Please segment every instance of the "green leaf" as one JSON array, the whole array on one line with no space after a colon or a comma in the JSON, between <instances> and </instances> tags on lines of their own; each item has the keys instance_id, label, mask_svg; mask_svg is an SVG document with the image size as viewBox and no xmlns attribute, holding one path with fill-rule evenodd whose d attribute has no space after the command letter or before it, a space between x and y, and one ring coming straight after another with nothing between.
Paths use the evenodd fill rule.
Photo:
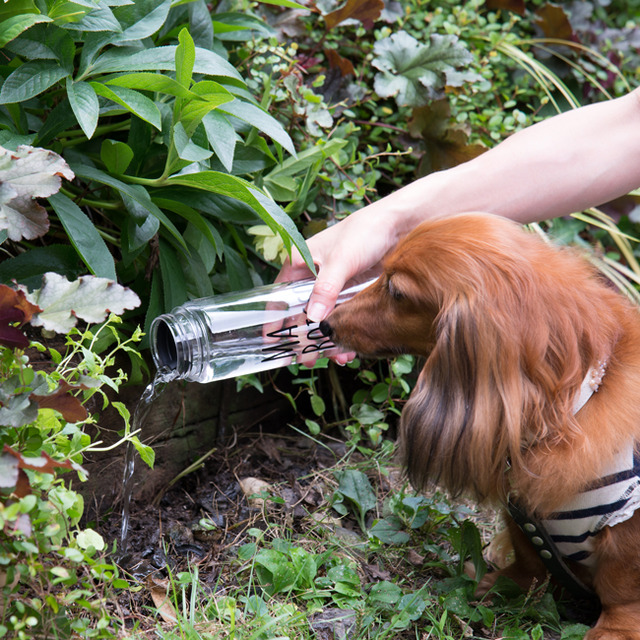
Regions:
<instances>
[{"instance_id":1,"label":"green leaf","mask_svg":"<svg viewBox=\"0 0 640 640\"><path fill-rule=\"evenodd\" d=\"M3 47L16 38L22 33L37 23L52 22L52 19L47 16L32 13L21 15L15 15L5 20L0 23L0 47Z\"/></svg>"},{"instance_id":2,"label":"green leaf","mask_svg":"<svg viewBox=\"0 0 640 640\"><path fill-rule=\"evenodd\" d=\"M89 218L76 204L65 195L58 193L49 197L49 201L61 222L71 242L89 269L94 275L113 280L117 280L114 261L104 241Z\"/></svg>"},{"instance_id":3,"label":"green leaf","mask_svg":"<svg viewBox=\"0 0 640 640\"><path fill-rule=\"evenodd\" d=\"M175 60L176 44L147 49L142 51L125 48L113 48L103 53L87 71L94 74L99 73L147 71L175 71ZM195 51L195 60L193 72L213 76L228 77L243 81L241 75L232 65L219 55L196 46Z\"/></svg>"},{"instance_id":4,"label":"green leaf","mask_svg":"<svg viewBox=\"0 0 640 640\"><path fill-rule=\"evenodd\" d=\"M228 172L232 171L234 155L237 137L235 130L226 117L217 110L211 110L201 119L209 142L219 160Z\"/></svg>"},{"instance_id":5,"label":"green leaf","mask_svg":"<svg viewBox=\"0 0 640 640\"><path fill-rule=\"evenodd\" d=\"M104 83L107 85L115 85L127 88L168 94L183 98L193 98L194 94L174 79L160 73L144 72L127 74L110 79Z\"/></svg>"},{"instance_id":6,"label":"green leaf","mask_svg":"<svg viewBox=\"0 0 640 640\"><path fill-rule=\"evenodd\" d=\"M394 544L398 545L406 543L410 540L409 534L402 530L402 523L400 519L394 516L391 516L384 519L379 520L373 525L369 531L370 535L374 536L382 542L389 544Z\"/></svg>"},{"instance_id":7,"label":"green leaf","mask_svg":"<svg viewBox=\"0 0 640 640\"><path fill-rule=\"evenodd\" d=\"M161 29L167 19L171 5L171 0L166 0L158 4L156 0L152 2L146 2L138 0L138 1L125 8L118 13L118 17L124 24L125 15L122 14L128 10L136 11L136 19L140 14L140 19L136 20L113 38L113 44L120 44L135 41L140 41L151 36Z\"/></svg>"},{"instance_id":8,"label":"green leaf","mask_svg":"<svg viewBox=\"0 0 640 640\"><path fill-rule=\"evenodd\" d=\"M163 240L160 240L160 247L159 256L160 270L162 277L162 283L165 308L170 310L179 306L187 300L187 294L182 269L175 252L171 246Z\"/></svg>"},{"instance_id":9,"label":"green leaf","mask_svg":"<svg viewBox=\"0 0 640 640\"><path fill-rule=\"evenodd\" d=\"M291 0L258 0L259 2L272 5L290 8L301 9L306 11L310 11L309 7L302 5Z\"/></svg>"},{"instance_id":10,"label":"green leaf","mask_svg":"<svg viewBox=\"0 0 640 640\"><path fill-rule=\"evenodd\" d=\"M178 83L187 88L191 85L191 81L195 60L195 46L193 40L186 29L182 29L178 36L179 44L176 49L175 57L176 79Z\"/></svg>"},{"instance_id":11,"label":"green leaf","mask_svg":"<svg viewBox=\"0 0 640 640\"><path fill-rule=\"evenodd\" d=\"M148 192L141 185L131 185L121 181L100 170L85 164L73 164L72 168L75 172L76 176L91 180L110 186L130 198L145 210L158 219L174 238L181 247L187 249L181 234L163 212L152 202Z\"/></svg>"},{"instance_id":12,"label":"green leaf","mask_svg":"<svg viewBox=\"0 0 640 640\"><path fill-rule=\"evenodd\" d=\"M106 2L94 3L86 6L92 7L92 10L88 11L81 19L64 24L66 29L89 32L113 32L118 33L122 31L121 25Z\"/></svg>"},{"instance_id":13,"label":"green leaf","mask_svg":"<svg viewBox=\"0 0 640 640\"><path fill-rule=\"evenodd\" d=\"M210 243L215 248L217 256L221 258L223 254L222 249L224 243L220 235L215 228L206 221L198 211L182 202L166 198L154 198L153 201L161 207L178 214L193 225L198 231L200 235Z\"/></svg>"},{"instance_id":14,"label":"green leaf","mask_svg":"<svg viewBox=\"0 0 640 640\"><path fill-rule=\"evenodd\" d=\"M402 596L402 591L399 586L388 581L382 581L373 585L370 591L368 599L371 602L385 604L394 604L398 603Z\"/></svg>"},{"instance_id":15,"label":"green leaf","mask_svg":"<svg viewBox=\"0 0 640 640\"><path fill-rule=\"evenodd\" d=\"M99 111L99 102L95 91L89 83L81 81L76 83L68 76L66 86L68 99L74 114L85 135L89 139L92 137L98 123Z\"/></svg>"},{"instance_id":16,"label":"green leaf","mask_svg":"<svg viewBox=\"0 0 640 640\"><path fill-rule=\"evenodd\" d=\"M92 86L96 93L113 101L152 125L159 130L161 130L161 116L160 111L153 101L148 98L138 91L116 86L109 87L102 83L94 81L88 83Z\"/></svg>"},{"instance_id":17,"label":"green leaf","mask_svg":"<svg viewBox=\"0 0 640 640\"><path fill-rule=\"evenodd\" d=\"M134 156L133 150L124 142L107 139L102 142L100 153L101 159L110 173L123 174L125 173Z\"/></svg>"},{"instance_id":18,"label":"green leaf","mask_svg":"<svg viewBox=\"0 0 640 640\"><path fill-rule=\"evenodd\" d=\"M133 436L131 440L136 450L140 456L143 461L151 468L153 468L155 460L155 453L152 447L145 445L141 442L137 436Z\"/></svg>"},{"instance_id":19,"label":"green leaf","mask_svg":"<svg viewBox=\"0 0 640 640\"><path fill-rule=\"evenodd\" d=\"M236 99L219 108L222 112L232 115L242 120L255 127L276 141L290 153L295 156L296 152L290 137L279 122L260 107L247 102Z\"/></svg>"},{"instance_id":20,"label":"green leaf","mask_svg":"<svg viewBox=\"0 0 640 640\"><path fill-rule=\"evenodd\" d=\"M210 150L199 146L192 142L185 131L183 124L179 121L174 128L174 144L179 158L191 162L199 162L208 159L214 153Z\"/></svg>"},{"instance_id":21,"label":"green leaf","mask_svg":"<svg viewBox=\"0 0 640 640\"><path fill-rule=\"evenodd\" d=\"M335 474L339 482L338 493L349 500L355 508L361 528L365 531L365 517L367 512L375 507L377 503L375 493L374 493L370 482L364 473L351 469L346 469Z\"/></svg>"},{"instance_id":22,"label":"green leaf","mask_svg":"<svg viewBox=\"0 0 640 640\"><path fill-rule=\"evenodd\" d=\"M472 61L472 55L458 41L457 36L432 34L429 44L422 44L403 30L376 42L373 49L376 56L371 64L382 72L375 75L374 87L376 92L380 97L394 97L399 106L423 106L438 96L438 91L442 90L447 83L447 75L454 73L456 68L468 64Z\"/></svg>"},{"instance_id":23,"label":"green leaf","mask_svg":"<svg viewBox=\"0 0 640 640\"><path fill-rule=\"evenodd\" d=\"M24 63L7 77L0 91L0 104L22 102L34 97L45 91L66 76L70 75L69 71L61 67L57 61L41 60Z\"/></svg>"},{"instance_id":24,"label":"green leaf","mask_svg":"<svg viewBox=\"0 0 640 640\"><path fill-rule=\"evenodd\" d=\"M197 173L172 176L166 181L171 184L188 186L224 195L241 201L251 206L256 212L272 229L280 234L286 246L290 247L292 242L301 253L307 264L313 269L313 260L302 236L291 219L278 205L256 189L249 183L238 177L215 171L202 171Z\"/></svg>"}]
</instances>

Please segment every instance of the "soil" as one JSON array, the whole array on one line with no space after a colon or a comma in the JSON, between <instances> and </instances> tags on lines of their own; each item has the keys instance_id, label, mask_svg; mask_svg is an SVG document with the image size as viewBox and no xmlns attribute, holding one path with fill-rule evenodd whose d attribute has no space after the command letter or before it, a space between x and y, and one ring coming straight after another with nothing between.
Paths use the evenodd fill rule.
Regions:
<instances>
[{"instance_id":1,"label":"soil","mask_svg":"<svg viewBox=\"0 0 640 640\"><path fill-rule=\"evenodd\" d=\"M243 433L236 432L195 471L186 475L151 501L133 500L130 509L130 519L125 552L117 551L118 565L148 588L124 595L118 604L118 614L128 627L136 625L155 627L156 621L147 617L155 586L165 584L167 575L192 570L197 565L200 583L212 593L226 593L238 584L236 574L239 565L235 557L238 547L254 539L247 534L250 529L270 529L270 536L288 538L309 531L309 513L326 504L327 486L333 483L331 469L346 452L345 445L338 440L321 446L285 426L266 433L261 428ZM122 547L120 539L121 514L117 505L94 525L105 539ZM269 484L269 492L282 498L278 503L256 504L246 494L260 493L260 486L242 486L248 478ZM332 640L334 636L319 633L318 638ZM327 625L326 621L319 619L318 626Z\"/></svg>"},{"instance_id":2,"label":"soil","mask_svg":"<svg viewBox=\"0 0 640 640\"><path fill-rule=\"evenodd\" d=\"M131 505L129 529L124 554L120 540L121 513L117 505L94 525L108 542L118 541L118 565L146 587L136 592L125 592L114 606L126 625L152 637L158 619L147 613L154 604L160 611L160 619L165 617L160 606L165 596L168 576L198 568L198 578L205 591L222 595L233 592L238 583L237 548L252 540L250 529L269 530L269 537L289 538L308 534L311 522L310 513L322 508L336 485L332 470L346 452L342 439L323 439L329 444L319 444L283 424L234 431L197 469L185 475L153 499L134 500ZM333 640L350 637L343 616L336 622L331 617L336 610L328 609L309 621L318 640ZM364 583L387 579L392 581L406 570L406 564L424 562L424 558L405 557L398 561L397 573L388 565L362 564ZM400 470L393 470L389 476L378 474L372 481L381 497L398 488L404 479ZM260 492L258 488L241 487L246 479L256 479L271 486L269 493L279 496L280 501L257 504L247 496ZM345 518L340 523L341 535L355 539L361 534L355 521ZM478 522L493 523L484 529L488 541L495 530L495 513L478 512ZM422 583L434 575L433 570L425 568ZM399 556L415 554L399 550ZM167 616L165 621L169 627L174 626ZM578 611L577 619L585 617ZM494 637L483 633L480 637Z\"/></svg>"}]
</instances>

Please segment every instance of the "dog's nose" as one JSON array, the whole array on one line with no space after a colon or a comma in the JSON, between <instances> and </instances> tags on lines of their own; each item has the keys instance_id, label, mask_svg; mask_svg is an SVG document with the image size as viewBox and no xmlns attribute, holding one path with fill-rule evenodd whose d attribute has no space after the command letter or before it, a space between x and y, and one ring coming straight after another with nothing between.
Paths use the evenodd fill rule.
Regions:
<instances>
[{"instance_id":1,"label":"dog's nose","mask_svg":"<svg viewBox=\"0 0 640 640\"><path fill-rule=\"evenodd\" d=\"M330 324L325 320L324 320L319 323L319 328L322 334L326 337L331 337L333 333L333 330Z\"/></svg>"}]
</instances>

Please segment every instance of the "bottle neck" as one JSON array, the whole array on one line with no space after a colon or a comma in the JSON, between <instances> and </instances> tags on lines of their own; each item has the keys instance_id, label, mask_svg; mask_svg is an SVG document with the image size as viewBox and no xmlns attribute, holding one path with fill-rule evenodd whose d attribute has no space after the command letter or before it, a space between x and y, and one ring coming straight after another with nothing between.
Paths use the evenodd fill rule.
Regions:
<instances>
[{"instance_id":1,"label":"bottle neck","mask_svg":"<svg viewBox=\"0 0 640 640\"><path fill-rule=\"evenodd\" d=\"M150 340L152 355L159 375L166 381L177 379L186 379L196 378L202 365L202 358L209 352L206 346L207 338L207 331L196 315L178 309L170 314L164 314L154 319L150 329Z\"/></svg>"}]
</instances>

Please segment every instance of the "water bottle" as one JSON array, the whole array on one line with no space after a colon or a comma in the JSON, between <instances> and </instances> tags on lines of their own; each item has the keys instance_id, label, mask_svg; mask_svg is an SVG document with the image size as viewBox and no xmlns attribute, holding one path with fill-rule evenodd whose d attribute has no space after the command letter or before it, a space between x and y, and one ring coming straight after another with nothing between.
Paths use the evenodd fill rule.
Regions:
<instances>
[{"instance_id":1,"label":"water bottle","mask_svg":"<svg viewBox=\"0 0 640 640\"><path fill-rule=\"evenodd\" d=\"M310 322L306 316L305 309L315 281L310 279L291 283L276 283L258 287L250 291L236 292L190 301L154 319L150 328L150 343L152 355L160 378L166 381L177 379L204 383L272 369L292 364L312 364L320 355L327 356L338 353L338 349L320 330L318 324ZM351 286L341 292L337 304L343 303L373 282L369 281Z\"/></svg>"}]
</instances>

